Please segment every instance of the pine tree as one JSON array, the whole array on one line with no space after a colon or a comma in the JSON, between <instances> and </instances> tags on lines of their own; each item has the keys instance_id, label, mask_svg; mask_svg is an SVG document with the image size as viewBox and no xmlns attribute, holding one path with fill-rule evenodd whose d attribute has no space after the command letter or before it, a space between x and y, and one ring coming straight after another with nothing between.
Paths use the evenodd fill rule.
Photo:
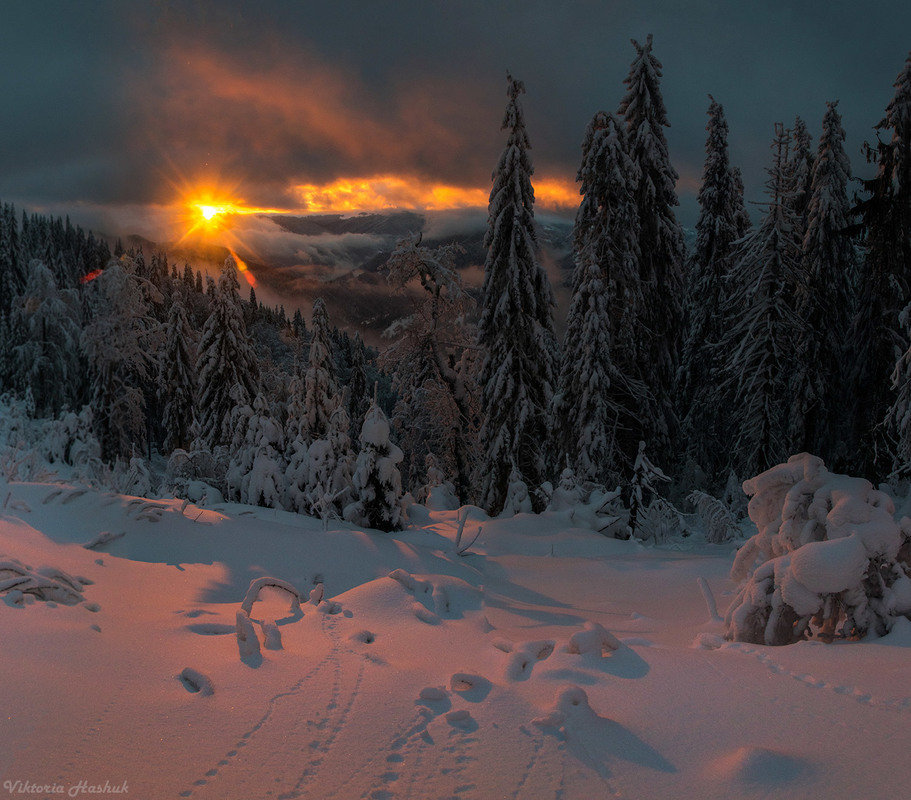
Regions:
<instances>
[{"instance_id":1,"label":"pine tree","mask_svg":"<svg viewBox=\"0 0 911 800\"><path fill-rule=\"evenodd\" d=\"M555 464L573 462L581 479L604 483L610 473L619 474L621 457L631 458L632 453L620 451L631 437L640 435L638 411L648 399L641 377L635 340L630 335L643 301L639 281L637 255L637 219L633 199L637 172L626 153L623 131L612 116L599 111L589 124L583 143L583 159L577 178L583 198L575 221L573 291L563 348L558 390L553 403Z\"/></svg>"},{"instance_id":2,"label":"pine tree","mask_svg":"<svg viewBox=\"0 0 911 800\"><path fill-rule=\"evenodd\" d=\"M329 426L329 419L335 407L336 398L339 392L330 339L330 326L325 304L322 298L317 298L313 306L310 347L308 365L304 378L305 396L304 417L301 421L301 435L307 443L326 437Z\"/></svg>"},{"instance_id":3,"label":"pine tree","mask_svg":"<svg viewBox=\"0 0 911 800\"><path fill-rule=\"evenodd\" d=\"M368 382L366 370L366 348L358 332L356 333L352 343L352 355L351 372L348 384L348 396L349 404L348 411L351 427L359 431L370 403L368 392Z\"/></svg>"},{"instance_id":4,"label":"pine tree","mask_svg":"<svg viewBox=\"0 0 911 800\"><path fill-rule=\"evenodd\" d=\"M141 287L143 281L137 274L134 259L123 255L119 261L112 261L93 283L95 316L82 333L81 344L89 365L91 380L91 402L95 431L105 460L130 457L134 452L143 452L147 441L146 388L151 385L156 355L161 339L161 327L153 317Z\"/></svg>"},{"instance_id":5,"label":"pine tree","mask_svg":"<svg viewBox=\"0 0 911 800\"><path fill-rule=\"evenodd\" d=\"M487 252L478 340L484 357L480 373L482 420L480 439L486 448L480 464L481 505L495 514L503 507L513 462L526 482L535 488L545 480L546 458L542 448L548 428L547 415L553 392L556 349L552 316L553 296L547 276L537 261L531 177L533 169L528 153L530 147L519 99L525 85L508 75L508 102L502 126L510 135L494 172L488 212L488 228L484 242Z\"/></svg>"},{"instance_id":6,"label":"pine tree","mask_svg":"<svg viewBox=\"0 0 911 800\"><path fill-rule=\"evenodd\" d=\"M791 205L797 224L797 235L803 240L807 227L809 210L812 194L812 188L815 160L812 150L812 138L802 118L798 116L791 131L791 139L786 169L790 190L787 200Z\"/></svg>"},{"instance_id":7,"label":"pine tree","mask_svg":"<svg viewBox=\"0 0 911 800\"><path fill-rule=\"evenodd\" d=\"M682 229L672 209L678 204L675 185L678 176L671 164L663 128L670 126L659 85L663 67L652 53L652 37L649 33L645 45L632 41L637 53L625 82L627 89L618 112L625 117L629 154L640 172L636 190L636 205L639 223L639 263L640 279L647 301L637 322L641 349L640 358L651 394L658 406L658 414L644 421L650 451L657 454L659 462L671 461L671 445L677 434L678 423L674 405L674 385L679 359L680 342L683 336L683 271L684 243Z\"/></svg>"},{"instance_id":8,"label":"pine tree","mask_svg":"<svg viewBox=\"0 0 911 800\"><path fill-rule=\"evenodd\" d=\"M733 470L740 475L753 475L787 459L791 447L788 414L791 406L789 394L793 372L801 366L796 358L796 347L804 332L794 307L794 298L801 292L800 255L802 246L795 233L797 228L792 208L786 201L787 176L785 171L788 137L782 125L777 124L774 145L776 155L767 186L770 196L769 206L761 226L741 243L731 278L732 290L724 316L731 321L731 326L721 343L725 361L721 375L724 400L737 413L731 422L729 448Z\"/></svg>"},{"instance_id":9,"label":"pine tree","mask_svg":"<svg viewBox=\"0 0 911 800\"><path fill-rule=\"evenodd\" d=\"M188 322L184 299L185 288L174 293L165 330L165 344L159 364L159 397L162 408L162 418L165 435L164 442L164 452L168 453L177 448L187 449L192 439L191 428L194 417L196 390L195 351L194 338Z\"/></svg>"},{"instance_id":10,"label":"pine tree","mask_svg":"<svg viewBox=\"0 0 911 800\"><path fill-rule=\"evenodd\" d=\"M891 467L879 435L874 429L884 418L891 401L889 378L900 355L908 349L908 342L898 322L900 313L910 301L908 267L911 262L911 52L894 85L895 92L884 117L876 126L877 131L891 134L886 142L879 133L876 145L866 145L867 159L877 165L877 175L862 183L869 196L859 206L866 247L866 253L859 281L858 312L851 332L853 361L858 366L854 382L857 405L857 428L861 463L857 468L865 474L884 475Z\"/></svg>"},{"instance_id":11,"label":"pine tree","mask_svg":"<svg viewBox=\"0 0 911 800\"><path fill-rule=\"evenodd\" d=\"M462 248L454 244L432 249L420 245L420 238L409 237L400 241L387 263L389 283L401 291L416 280L424 290L414 302L413 313L390 328L386 335L397 335L396 341L387 349L380 364L393 368L393 385L400 395L393 413L393 423L406 454L405 464L409 490L417 494L424 478L424 461L429 452L441 459L445 472L455 476L458 495L467 503L472 471L477 455L477 390L472 375L460 369L465 354L471 352L475 333L465 322L465 296L454 261Z\"/></svg>"},{"instance_id":12,"label":"pine tree","mask_svg":"<svg viewBox=\"0 0 911 800\"><path fill-rule=\"evenodd\" d=\"M403 525L401 500L402 496L401 478L397 465L402 459L402 451L390 441L390 427L386 417L375 401L366 416L360 435L360 449L353 478L353 487L356 500L345 508L345 518L355 524L384 531L400 530Z\"/></svg>"},{"instance_id":13,"label":"pine tree","mask_svg":"<svg viewBox=\"0 0 911 800\"><path fill-rule=\"evenodd\" d=\"M738 240L743 238L750 232L752 225L745 203L745 191L741 171L739 167L731 167L731 175L734 189L733 204L733 216Z\"/></svg>"},{"instance_id":14,"label":"pine tree","mask_svg":"<svg viewBox=\"0 0 911 800\"><path fill-rule=\"evenodd\" d=\"M243 503L280 509L285 493L284 465L281 460L283 449L283 436L280 424L273 417L265 397L259 392L248 412L244 414L246 424L237 428L245 428L243 440L232 447L233 452L227 476L229 493Z\"/></svg>"},{"instance_id":15,"label":"pine tree","mask_svg":"<svg viewBox=\"0 0 911 800\"><path fill-rule=\"evenodd\" d=\"M666 483L670 480L659 468L654 465L645 453L645 442L639 442L637 455L633 467L633 473L630 482L630 494L628 528L630 537L648 538L649 534L646 518L656 505L660 505L661 501L657 487L658 483Z\"/></svg>"},{"instance_id":16,"label":"pine tree","mask_svg":"<svg viewBox=\"0 0 911 800\"><path fill-rule=\"evenodd\" d=\"M11 345L11 383L23 391L27 388L31 389L39 416L56 416L64 405L72 405L81 370L79 346L80 331L80 310L76 292L70 289L59 288L51 271L41 261L33 260L30 265L23 293L14 299L11 318L11 333L15 332Z\"/></svg>"},{"instance_id":17,"label":"pine tree","mask_svg":"<svg viewBox=\"0 0 911 800\"><path fill-rule=\"evenodd\" d=\"M304 509L307 513L324 518L335 516L348 505L354 492L353 477L356 462L349 435L350 424L346 408L347 403L343 393L337 397L336 407L331 416L326 438L313 441L308 450L309 461L304 493Z\"/></svg>"},{"instance_id":18,"label":"pine tree","mask_svg":"<svg viewBox=\"0 0 911 800\"><path fill-rule=\"evenodd\" d=\"M295 370L288 384L288 398L286 419L284 427L288 446L292 446L301 433L306 411L304 381Z\"/></svg>"},{"instance_id":19,"label":"pine tree","mask_svg":"<svg viewBox=\"0 0 911 800\"><path fill-rule=\"evenodd\" d=\"M237 402L250 403L258 392L257 385L258 371L257 362L244 325L236 264L230 256L225 262L214 294L212 310L207 320L200 340L198 365L199 389L197 409L201 425L201 434L211 449L226 444L232 440L231 412L235 405L232 392L241 392Z\"/></svg>"},{"instance_id":20,"label":"pine tree","mask_svg":"<svg viewBox=\"0 0 911 800\"><path fill-rule=\"evenodd\" d=\"M10 314L14 297L22 293L25 287L25 272L22 268L19 227L14 208L11 204L4 204L0 210L0 314Z\"/></svg>"},{"instance_id":21,"label":"pine tree","mask_svg":"<svg viewBox=\"0 0 911 800\"><path fill-rule=\"evenodd\" d=\"M715 381L721 365L722 355L718 346L730 322L722 313L727 306L727 284L737 241L740 237L737 216L738 208L742 208L742 197L738 203L735 175L729 163L727 138L728 127L722 106L710 96L709 117L703 180L698 196L700 213L696 226L695 249L689 262L687 308L688 330L683 352L678 384L685 416L683 426L689 457L712 477L717 479L723 466L724 430L723 408L717 401Z\"/></svg>"},{"instance_id":22,"label":"pine tree","mask_svg":"<svg viewBox=\"0 0 911 800\"><path fill-rule=\"evenodd\" d=\"M845 374L849 362L848 341L854 298L855 259L853 243L847 232L852 219L847 187L851 176L850 162L844 148L845 135L835 103L829 103L813 168L806 212L806 229L802 244L802 291L797 300L797 312L804 325L797 356L801 369L795 371L791 417L793 451L810 452L823 458L830 465L847 458L846 445L851 436L849 412L852 397Z\"/></svg>"}]
</instances>

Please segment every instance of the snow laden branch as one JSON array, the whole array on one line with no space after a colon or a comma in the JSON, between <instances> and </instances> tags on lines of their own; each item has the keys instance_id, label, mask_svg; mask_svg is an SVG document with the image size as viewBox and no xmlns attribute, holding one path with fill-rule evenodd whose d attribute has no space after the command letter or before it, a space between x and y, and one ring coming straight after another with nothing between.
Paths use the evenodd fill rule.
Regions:
<instances>
[{"instance_id":1,"label":"snow laden branch","mask_svg":"<svg viewBox=\"0 0 911 800\"><path fill-rule=\"evenodd\" d=\"M276 578L267 577L263 577L252 580L241 607L248 616L252 611L253 604L258 600L261 590L268 587L286 592L292 597L290 610L296 614L301 612L300 604L301 600L300 594L295 587L286 581Z\"/></svg>"}]
</instances>

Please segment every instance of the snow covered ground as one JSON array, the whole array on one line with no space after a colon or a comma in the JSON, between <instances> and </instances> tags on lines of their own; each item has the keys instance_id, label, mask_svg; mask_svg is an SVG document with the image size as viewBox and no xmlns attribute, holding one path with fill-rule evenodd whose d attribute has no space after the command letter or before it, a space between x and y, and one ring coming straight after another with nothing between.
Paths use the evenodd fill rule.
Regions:
<instances>
[{"instance_id":1,"label":"snow covered ground","mask_svg":"<svg viewBox=\"0 0 911 800\"><path fill-rule=\"evenodd\" d=\"M900 622L886 638L858 643L803 643L779 649L723 642L700 587L700 577L711 587L722 616L735 587L728 577L734 548L692 542L659 548L617 541L572 526L566 512L490 521L473 509L462 541L481 535L465 556L455 553L456 512L425 512L401 534L382 534L342 525L325 533L316 519L230 504L213 508L103 494L63 484L0 484L0 620L0 796L57 797L126 789L130 798L366 798L479 798L883 798L907 798L911 772L907 751L911 706L911 623ZM301 593L300 609L287 591L266 587L246 615L240 610L252 580L265 576L286 581ZM46 601L19 590L44 581Z\"/></svg>"}]
</instances>

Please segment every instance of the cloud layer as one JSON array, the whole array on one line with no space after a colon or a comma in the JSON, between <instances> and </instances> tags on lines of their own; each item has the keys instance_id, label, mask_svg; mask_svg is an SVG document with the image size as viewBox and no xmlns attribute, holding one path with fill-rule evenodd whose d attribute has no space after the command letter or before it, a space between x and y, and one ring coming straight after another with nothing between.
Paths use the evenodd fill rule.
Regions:
<instances>
[{"instance_id":1,"label":"cloud layer","mask_svg":"<svg viewBox=\"0 0 911 800\"><path fill-rule=\"evenodd\" d=\"M672 127L667 133L672 158L680 175L681 218L692 225L702 165L708 92L724 104L729 121L732 162L743 167L750 199L760 199L773 123L802 115L816 134L827 100L840 99L854 169L862 171L860 148L891 97L893 81L907 54L911 6L778 0L736 5L704 0L683 4L666 0L578 0L566 3L467 0L457 3L346 1L320 4L286 0L204 2L169 0L144 5L100 0L87 4L39 0L5 9L0 35L0 89L6 121L0 132L0 198L35 208L70 208L76 221L131 219L150 209L143 231L196 187L216 188L252 207L297 210L328 207L344 183L368 183L376 206L384 202L418 208L429 196L437 206L483 203L504 137L500 130L507 68L524 80L529 92L524 98L540 201L571 208L582 133L593 112L617 109L633 51L627 40L655 33L655 52L665 67L662 87Z\"/></svg>"}]
</instances>

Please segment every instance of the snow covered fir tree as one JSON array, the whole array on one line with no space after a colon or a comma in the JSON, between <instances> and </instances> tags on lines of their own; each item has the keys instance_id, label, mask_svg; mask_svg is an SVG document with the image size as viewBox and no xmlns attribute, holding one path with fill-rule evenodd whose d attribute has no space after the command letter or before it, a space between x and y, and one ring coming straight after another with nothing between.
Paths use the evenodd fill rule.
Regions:
<instances>
[{"instance_id":1,"label":"snow covered fir tree","mask_svg":"<svg viewBox=\"0 0 911 800\"><path fill-rule=\"evenodd\" d=\"M481 506L496 514L504 507L511 474L515 469L525 482L537 487L547 478L547 460L544 448L548 430L547 414L552 399L555 380L556 342L553 325L553 297L549 281L537 258L537 238L534 222L534 194L531 182L533 169L529 154L530 145L519 97L525 90L524 83L507 75L507 105L501 129L509 131L507 143L494 170L488 213L488 227L484 243L487 250L481 315L478 327L478 342L484 356L480 370L482 428L479 437L485 449L480 462Z\"/></svg>"},{"instance_id":2,"label":"snow covered fir tree","mask_svg":"<svg viewBox=\"0 0 911 800\"><path fill-rule=\"evenodd\" d=\"M10 421L3 421L4 465L19 464L27 442L51 464L69 465L85 483L209 502L231 501L318 517L323 521L398 532L427 509L477 506L490 516L561 513L606 535L658 543L672 531L693 533L704 515L711 542L730 541L747 510L741 482L760 499L771 497L759 475L768 474L834 503L837 470L889 485L898 497L911 477L911 312L906 264L911 263L911 56L903 67L869 153L871 173L855 202L839 103L827 102L816 143L804 121L775 125L766 201L756 228L750 226L739 168L730 162L729 127L722 104L710 95L695 241L689 253L675 212L677 180L664 132L670 123L659 83L664 75L650 36L636 48L616 115L599 110L580 134L579 198L566 259L567 307L558 308L544 264L555 260L535 211L534 173L520 81L507 75L507 103L501 126L506 142L491 177L486 230L476 249L414 232L382 255L381 278L401 297L403 311L385 330L381 353L356 333L333 327L326 298L288 312L261 302L266 293L245 286L234 254L205 270L97 238L64 220L19 213L9 203L0 206L0 393ZM727 624L730 637L780 644L813 630L854 635L888 629L894 614L883 604L864 611L859 597L902 597L908 559L906 528L889 529L887 547L842 554L851 587L800 584L811 593L783 606L776 598L810 555L794 556L799 547L840 538L840 523L827 518L807 542L770 529L751 545L757 558L737 567L745 587ZM866 484L847 483L862 504L883 507L882 498ZM483 267L483 284L471 286L468 269Z\"/></svg>"}]
</instances>

